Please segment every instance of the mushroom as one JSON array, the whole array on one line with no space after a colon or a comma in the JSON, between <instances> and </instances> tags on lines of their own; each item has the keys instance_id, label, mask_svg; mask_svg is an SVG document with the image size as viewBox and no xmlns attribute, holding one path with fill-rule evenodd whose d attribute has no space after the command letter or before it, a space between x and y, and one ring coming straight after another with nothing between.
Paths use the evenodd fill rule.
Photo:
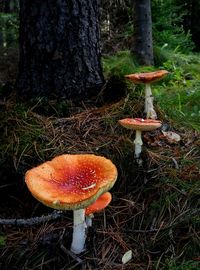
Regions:
<instances>
[{"instance_id":1,"label":"mushroom","mask_svg":"<svg viewBox=\"0 0 200 270\"><path fill-rule=\"evenodd\" d=\"M153 102L153 98L150 84L152 83L160 80L168 74L169 72L165 70L159 70L157 71L144 73L140 73L130 74L125 76L126 79L131 81L135 83L136 84L145 84L145 106L144 113L146 114L146 118L157 119L157 115L154 109Z\"/></svg>"},{"instance_id":2,"label":"mushroom","mask_svg":"<svg viewBox=\"0 0 200 270\"><path fill-rule=\"evenodd\" d=\"M73 234L72 238L71 251L78 254L84 251L86 235L85 212L86 208L97 200L99 196L106 192L112 188L117 178L117 170L115 165L108 159L104 157L91 154L84 154L76 155L64 154L55 158L27 171L25 177L25 181L29 190L35 198L45 205L55 209L64 210L73 210L74 221L73 222Z\"/></svg>"},{"instance_id":3,"label":"mushroom","mask_svg":"<svg viewBox=\"0 0 200 270\"><path fill-rule=\"evenodd\" d=\"M126 118L118 121L122 126L128 129L131 129L136 131L136 136L134 141L135 147L135 157L138 159L140 155L142 148L143 143L141 134L143 130L144 131L151 131L160 127L161 125L161 121L152 119L133 118Z\"/></svg>"},{"instance_id":4,"label":"mushroom","mask_svg":"<svg viewBox=\"0 0 200 270\"><path fill-rule=\"evenodd\" d=\"M110 192L105 192L107 193L102 194L95 202L87 207L85 211L86 219L86 223L88 227L90 227L92 226L92 222L93 214L97 212L99 212L106 208L108 206L112 199L112 196Z\"/></svg>"}]
</instances>

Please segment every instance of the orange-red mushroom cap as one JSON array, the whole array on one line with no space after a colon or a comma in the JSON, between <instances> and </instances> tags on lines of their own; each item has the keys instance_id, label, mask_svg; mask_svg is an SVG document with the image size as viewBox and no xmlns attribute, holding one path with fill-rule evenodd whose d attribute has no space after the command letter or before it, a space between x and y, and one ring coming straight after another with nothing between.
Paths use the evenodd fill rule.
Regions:
<instances>
[{"instance_id":1,"label":"orange-red mushroom cap","mask_svg":"<svg viewBox=\"0 0 200 270\"><path fill-rule=\"evenodd\" d=\"M122 126L129 129L145 131L150 131L158 128L162 125L161 121L157 120L150 119L136 118L126 118L118 121Z\"/></svg>"},{"instance_id":2,"label":"orange-red mushroom cap","mask_svg":"<svg viewBox=\"0 0 200 270\"><path fill-rule=\"evenodd\" d=\"M117 178L117 170L115 165L108 159L104 157L91 154L85 154L75 155L65 154L54 158L53 160L46 162L32 169L28 170L25 176L25 181L30 191L34 197L44 204L55 209L71 210L85 208L94 202L102 194L109 190L114 184Z\"/></svg>"},{"instance_id":3,"label":"orange-red mushroom cap","mask_svg":"<svg viewBox=\"0 0 200 270\"><path fill-rule=\"evenodd\" d=\"M135 83L135 84L139 84L144 83L144 84L148 83L152 83L160 80L168 74L169 72L165 70L158 70L158 71L142 73L138 73L130 74L125 76L126 79L131 81Z\"/></svg>"},{"instance_id":4,"label":"orange-red mushroom cap","mask_svg":"<svg viewBox=\"0 0 200 270\"><path fill-rule=\"evenodd\" d=\"M110 192L105 192L107 193L102 194L94 203L88 206L85 210L85 214L88 215L98 212L102 211L104 209L108 206L112 199L112 196Z\"/></svg>"}]
</instances>

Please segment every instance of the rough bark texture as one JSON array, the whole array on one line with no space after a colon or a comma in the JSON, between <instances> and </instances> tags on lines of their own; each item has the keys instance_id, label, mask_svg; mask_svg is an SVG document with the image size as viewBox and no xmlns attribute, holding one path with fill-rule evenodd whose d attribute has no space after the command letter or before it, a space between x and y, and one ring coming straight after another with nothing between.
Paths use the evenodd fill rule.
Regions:
<instances>
[{"instance_id":1,"label":"rough bark texture","mask_svg":"<svg viewBox=\"0 0 200 270\"><path fill-rule=\"evenodd\" d=\"M133 3L133 20L134 28L133 43L132 52L133 54L141 65L153 65L154 61L153 58L153 54L152 33L152 28L151 7L151 1L149 0L134 0Z\"/></svg>"},{"instance_id":2,"label":"rough bark texture","mask_svg":"<svg viewBox=\"0 0 200 270\"><path fill-rule=\"evenodd\" d=\"M20 51L19 74L17 84L19 93L28 96L48 96L53 95L71 98L76 97L83 98L91 96L96 94L102 86L103 82L103 74L100 60L99 9L98 0L20 0Z\"/></svg>"}]
</instances>

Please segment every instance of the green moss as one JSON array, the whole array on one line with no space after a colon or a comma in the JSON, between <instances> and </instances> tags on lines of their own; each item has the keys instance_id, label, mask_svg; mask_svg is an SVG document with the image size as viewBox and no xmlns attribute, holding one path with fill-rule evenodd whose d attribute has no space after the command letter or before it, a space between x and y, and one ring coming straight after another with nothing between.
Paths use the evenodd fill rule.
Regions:
<instances>
[{"instance_id":1,"label":"green moss","mask_svg":"<svg viewBox=\"0 0 200 270\"><path fill-rule=\"evenodd\" d=\"M133 73L133 70L134 72L136 66L135 65L134 60L129 51L120 51L114 55L106 57L103 58L103 68L105 76L106 77L113 76L113 75L117 76L122 77L127 74Z\"/></svg>"},{"instance_id":2,"label":"green moss","mask_svg":"<svg viewBox=\"0 0 200 270\"><path fill-rule=\"evenodd\" d=\"M200 265L199 262L191 261L175 262L177 261L172 260L168 260L170 259L166 260L166 265L161 268L161 269L172 270L195 270L199 269Z\"/></svg>"},{"instance_id":3,"label":"green moss","mask_svg":"<svg viewBox=\"0 0 200 270\"><path fill-rule=\"evenodd\" d=\"M1 159L1 165L5 164L4 167L9 167L12 165L9 163L14 163L15 170L18 170L19 163L25 156L28 157L40 156L41 159L40 152L44 147L41 141L42 136L45 131L45 127L44 123L35 117L33 113L30 108L22 103L18 103L14 104L12 102L6 105L8 106L7 110L1 110L1 122L2 138L0 147Z\"/></svg>"}]
</instances>

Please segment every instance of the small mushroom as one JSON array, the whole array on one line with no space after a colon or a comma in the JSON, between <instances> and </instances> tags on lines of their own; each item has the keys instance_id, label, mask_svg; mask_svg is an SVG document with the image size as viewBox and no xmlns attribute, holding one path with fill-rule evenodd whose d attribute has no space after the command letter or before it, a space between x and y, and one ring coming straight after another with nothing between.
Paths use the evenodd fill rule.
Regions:
<instances>
[{"instance_id":1,"label":"small mushroom","mask_svg":"<svg viewBox=\"0 0 200 270\"><path fill-rule=\"evenodd\" d=\"M136 84L145 84L145 106L144 113L146 114L146 118L157 119L157 115L154 109L153 102L153 98L151 88L151 83L155 82L160 80L168 74L169 72L165 70L159 70L157 71L144 73L140 73L130 74L125 76L126 79L131 81L135 83Z\"/></svg>"},{"instance_id":2,"label":"small mushroom","mask_svg":"<svg viewBox=\"0 0 200 270\"><path fill-rule=\"evenodd\" d=\"M142 135L142 131L151 131L161 127L161 121L152 119L133 118L127 118L119 120L119 124L128 129L131 129L136 131L136 136L134 141L135 147L135 155L136 159L138 159L142 150L142 147L143 143L141 133Z\"/></svg>"},{"instance_id":3,"label":"small mushroom","mask_svg":"<svg viewBox=\"0 0 200 270\"><path fill-rule=\"evenodd\" d=\"M102 194L95 202L87 207L85 211L86 219L86 223L88 227L90 227L92 226L92 222L93 214L99 212L103 210L108 206L112 199L112 196L110 192L105 192L107 193Z\"/></svg>"},{"instance_id":4,"label":"small mushroom","mask_svg":"<svg viewBox=\"0 0 200 270\"><path fill-rule=\"evenodd\" d=\"M62 210L73 210L74 221L73 222L73 234L71 247L71 251L78 254L84 251L86 235L85 210L88 206L94 203L98 198L100 196L112 188L117 178L117 170L114 164L108 159L104 157L91 154L85 154L75 155L65 154L54 158L53 160L46 162L26 172L25 179L27 186L34 197L42 203L52 208Z\"/></svg>"}]
</instances>

